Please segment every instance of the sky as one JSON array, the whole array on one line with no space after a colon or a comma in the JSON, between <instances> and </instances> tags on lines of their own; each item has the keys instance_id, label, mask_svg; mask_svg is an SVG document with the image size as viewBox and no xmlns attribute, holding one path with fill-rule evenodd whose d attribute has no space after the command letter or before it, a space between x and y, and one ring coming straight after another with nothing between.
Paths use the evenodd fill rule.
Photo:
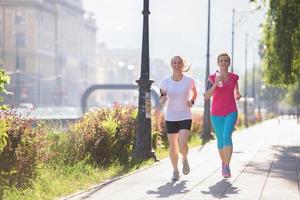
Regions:
<instances>
[{"instance_id":1,"label":"sky","mask_svg":"<svg viewBox=\"0 0 300 200\"><path fill-rule=\"evenodd\" d=\"M192 67L192 71L199 73L201 75L194 74L193 76L200 80L204 80L206 64L207 38L207 28L208 0L150 0L149 31L150 60L155 59L163 59L168 65L173 55L181 55ZM257 52L257 42L260 37L259 25L264 21L265 8L250 12L251 8L248 0L211 0L210 47L210 72L215 71L217 67L216 58L219 53L226 52L231 54L232 31L232 11L233 7L237 12L235 16L235 36L234 67L236 72L242 75L244 73L245 59L245 33L248 32L248 70L253 66L253 60L257 63L259 63ZM83 0L83 5L86 10L94 13L97 21L98 28L97 41L105 43L109 49L119 48L126 49L140 49L142 42L143 4L143 0ZM245 12L248 14L241 14Z\"/></svg>"}]
</instances>

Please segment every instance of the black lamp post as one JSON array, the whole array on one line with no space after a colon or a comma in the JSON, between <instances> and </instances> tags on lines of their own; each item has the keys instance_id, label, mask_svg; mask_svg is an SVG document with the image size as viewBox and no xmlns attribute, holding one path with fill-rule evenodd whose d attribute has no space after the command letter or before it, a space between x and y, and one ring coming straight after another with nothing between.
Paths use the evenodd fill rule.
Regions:
<instances>
[{"instance_id":1,"label":"black lamp post","mask_svg":"<svg viewBox=\"0 0 300 200\"><path fill-rule=\"evenodd\" d=\"M149 80L149 21L148 17L150 13L149 8L149 0L144 0L144 7L142 12L143 16L143 30L142 45L142 49L141 70L140 79L136 81L139 87L139 94L138 117L138 128L136 137L135 146L134 157L138 159L143 159L154 158L156 161L156 156L152 150L151 127L151 96L150 89L153 82L152 80Z\"/></svg>"},{"instance_id":2,"label":"black lamp post","mask_svg":"<svg viewBox=\"0 0 300 200\"><path fill-rule=\"evenodd\" d=\"M204 97L204 119L203 124L204 122L203 128L203 132L201 136L203 141L204 142L205 142L213 138L212 134L211 133L210 113L210 99L206 100ZM207 86L207 82L210 72L210 60L209 62L210 54L210 0L208 0L208 23L207 42L207 46L206 65L206 72L205 83L206 83L205 87Z\"/></svg>"}]
</instances>

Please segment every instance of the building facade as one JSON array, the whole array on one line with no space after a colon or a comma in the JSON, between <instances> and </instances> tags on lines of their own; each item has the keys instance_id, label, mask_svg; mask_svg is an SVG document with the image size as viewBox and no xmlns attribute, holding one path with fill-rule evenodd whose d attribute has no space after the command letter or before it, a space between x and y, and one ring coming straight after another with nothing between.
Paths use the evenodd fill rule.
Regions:
<instances>
[{"instance_id":1,"label":"building facade","mask_svg":"<svg viewBox=\"0 0 300 200\"><path fill-rule=\"evenodd\" d=\"M97 30L95 20L92 15L88 14L83 10L81 0L0 0L0 59L11 77L11 82L7 89L15 94L11 95L6 98L6 103L15 106L23 102L34 104L36 106L78 106L80 103L80 97L86 87L96 82L97 67L96 66L96 32Z\"/></svg>"}]
</instances>

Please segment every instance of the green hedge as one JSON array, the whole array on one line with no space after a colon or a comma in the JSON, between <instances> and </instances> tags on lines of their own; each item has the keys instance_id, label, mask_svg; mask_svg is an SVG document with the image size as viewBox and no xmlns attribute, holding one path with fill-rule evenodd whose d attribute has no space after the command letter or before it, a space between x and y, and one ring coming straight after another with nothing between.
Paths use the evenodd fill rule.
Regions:
<instances>
[{"instance_id":1,"label":"green hedge","mask_svg":"<svg viewBox=\"0 0 300 200\"><path fill-rule=\"evenodd\" d=\"M96 110L91 112L86 113L82 119L70 127L69 132L71 138L70 138L74 147L73 151L75 155L74 159L79 160L87 157L89 161L101 166L108 166L114 162L119 162L123 164L129 163L132 158L134 137L135 136L137 121L137 109L134 107L128 107L114 106L116 107Z\"/></svg>"},{"instance_id":2,"label":"green hedge","mask_svg":"<svg viewBox=\"0 0 300 200\"><path fill-rule=\"evenodd\" d=\"M27 187L31 185L32 181L36 176L37 170L37 161L38 141L36 140L36 136L39 130L34 128L34 119L27 117L23 117L12 111L1 111L0 116L0 124L5 124L1 128L1 132L6 135L5 140L3 149L0 154L0 183L1 181L0 198L4 187L7 186L11 187L22 188Z\"/></svg>"},{"instance_id":3,"label":"green hedge","mask_svg":"<svg viewBox=\"0 0 300 200\"><path fill-rule=\"evenodd\" d=\"M0 198L3 191L4 186L19 188L30 187L37 175L38 167L59 168L62 166L72 166L83 162L104 168L116 163L128 166L133 159L134 144L137 127L137 108L129 106L115 106L112 108L106 108L95 110L88 112L79 120L62 129L58 128L55 124L51 125L41 122L36 121L28 116L21 116L11 111L2 111L0 117L0 130L2 134L2 142L3 150L0 154L0 182L1 186L0 193ZM166 130L162 113L157 110L153 112L152 121L153 144L154 148L167 148L168 146ZM202 125L202 115L196 112L193 124L193 131L196 135L200 132Z\"/></svg>"}]
</instances>

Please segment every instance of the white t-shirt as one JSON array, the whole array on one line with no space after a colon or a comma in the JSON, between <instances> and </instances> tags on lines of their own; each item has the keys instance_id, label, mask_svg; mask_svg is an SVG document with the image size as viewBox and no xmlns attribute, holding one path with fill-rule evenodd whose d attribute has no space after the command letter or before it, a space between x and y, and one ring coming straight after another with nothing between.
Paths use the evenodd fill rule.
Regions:
<instances>
[{"instance_id":1,"label":"white t-shirt","mask_svg":"<svg viewBox=\"0 0 300 200\"><path fill-rule=\"evenodd\" d=\"M171 77L167 78L162 82L161 87L166 92L168 100L167 101L167 109L166 113L165 118L168 121L179 121L188 119L192 119L192 115L191 110L187 105L187 103L191 98L191 92L195 85L193 78L184 75L182 79L179 81L174 81Z\"/></svg>"}]
</instances>

